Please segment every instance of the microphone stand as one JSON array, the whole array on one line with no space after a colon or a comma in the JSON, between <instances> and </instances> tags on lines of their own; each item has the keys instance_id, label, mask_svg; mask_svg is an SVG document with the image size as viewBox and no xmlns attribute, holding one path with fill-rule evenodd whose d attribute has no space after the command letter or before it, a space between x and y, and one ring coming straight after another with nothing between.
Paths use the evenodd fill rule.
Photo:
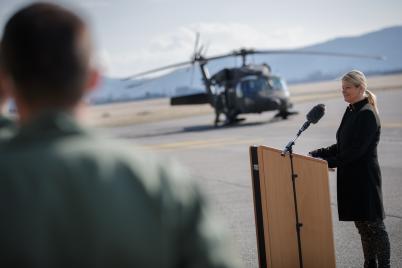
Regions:
<instances>
[{"instance_id":1,"label":"microphone stand","mask_svg":"<svg viewBox=\"0 0 402 268\"><path fill-rule=\"evenodd\" d=\"M295 138L288 143L285 148L280 155L285 156L289 152L291 171L291 176L293 192L293 196L295 209L296 229L298 246L299 264L299 268L303 268L303 261L301 245L301 239L300 235L301 227L304 225L299 221L298 210L297 201L296 182L296 178L299 176L294 172L293 157L293 147L295 144L296 139L297 139L304 130L307 129L310 124L309 120L303 124L303 125L298 132Z\"/></svg>"},{"instance_id":2,"label":"microphone stand","mask_svg":"<svg viewBox=\"0 0 402 268\"><path fill-rule=\"evenodd\" d=\"M299 137L302 132L308 128L311 123L312 122L306 121L303 125L299 130L297 134L294 139L289 142L286 146L284 150L282 151L281 155L284 156L287 152L291 153L292 149L292 148L295 144L296 139Z\"/></svg>"}]
</instances>

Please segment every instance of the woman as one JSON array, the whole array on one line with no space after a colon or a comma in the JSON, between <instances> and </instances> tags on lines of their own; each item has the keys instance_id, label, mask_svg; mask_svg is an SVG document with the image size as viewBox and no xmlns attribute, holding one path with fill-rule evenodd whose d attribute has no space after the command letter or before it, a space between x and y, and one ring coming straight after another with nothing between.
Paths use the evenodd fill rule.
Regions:
<instances>
[{"instance_id":1,"label":"woman","mask_svg":"<svg viewBox=\"0 0 402 268\"><path fill-rule=\"evenodd\" d=\"M383 221L385 216L382 199L381 180L381 173L377 156L377 146L379 141L381 129L375 95L368 90L366 79L363 73L357 70L353 70L342 77L342 92L345 101L349 103L336 134L337 144L310 152L311 156L326 159L330 168L337 168L337 192L339 221L354 221L361 237L364 256L364 267L377 267L377 262L379 267L390 267L390 248L388 236Z\"/></svg>"}]
</instances>

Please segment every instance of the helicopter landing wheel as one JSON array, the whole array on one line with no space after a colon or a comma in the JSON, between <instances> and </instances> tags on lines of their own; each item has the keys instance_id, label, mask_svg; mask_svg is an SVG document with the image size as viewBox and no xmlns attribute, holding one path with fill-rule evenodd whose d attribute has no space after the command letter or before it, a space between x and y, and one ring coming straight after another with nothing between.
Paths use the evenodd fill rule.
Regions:
<instances>
[{"instance_id":1,"label":"helicopter landing wheel","mask_svg":"<svg viewBox=\"0 0 402 268\"><path fill-rule=\"evenodd\" d=\"M280 111L273 117L277 118L280 117L285 120L288 119L289 116L291 115L298 114L298 112L297 111L293 111L283 110L284 111Z\"/></svg>"},{"instance_id":2,"label":"helicopter landing wheel","mask_svg":"<svg viewBox=\"0 0 402 268\"><path fill-rule=\"evenodd\" d=\"M276 114L275 114L274 118L279 118L286 119L288 118L288 114L287 111L280 111Z\"/></svg>"}]
</instances>

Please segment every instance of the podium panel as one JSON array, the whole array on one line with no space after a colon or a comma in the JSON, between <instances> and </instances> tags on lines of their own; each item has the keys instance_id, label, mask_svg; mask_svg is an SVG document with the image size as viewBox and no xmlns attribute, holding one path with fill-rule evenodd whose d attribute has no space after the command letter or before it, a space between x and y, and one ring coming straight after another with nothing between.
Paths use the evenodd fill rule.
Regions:
<instances>
[{"instance_id":1,"label":"podium panel","mask_svg":"<svg viewBox=\"0 0 402 268\"><path fill-rule=\"evenodd\" d=\"M335 260L331 212L327 162L302 155L293 154L293 168L296 175L295 182L295 193L293 189L290 155L282 156L280 150L263 146L250 147L250 157L251 161L256 225L260 267L271 267L275 268L282 267L300 267L301 258L303 267L313 268L318 267L335 267ZM295 200L296 195L298 221L302 224L300 230L300 251L298 242Z\"/></svg>"}]
</instances>

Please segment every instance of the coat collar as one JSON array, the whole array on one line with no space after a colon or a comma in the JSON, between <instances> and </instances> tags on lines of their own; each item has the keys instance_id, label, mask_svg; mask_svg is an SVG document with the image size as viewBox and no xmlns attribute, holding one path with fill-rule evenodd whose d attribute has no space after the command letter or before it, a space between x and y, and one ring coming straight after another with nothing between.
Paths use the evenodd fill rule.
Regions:
<instances>
[{"instance_id":1,"label":"coat collar","mask_svg":"<svg viewBox=\"0 0 402 268\"><path fill-rule=\"evenodd\" d=\"M43 112L39 115L34 118L29 122L21 126L14 139L15 141L22 140L35 140L39 139L43 140L68 135L83 133L85 132L79 124L72 114L66 111L58 110L52 110Z\"/></svg>"},{"instance_id":2,"label":"coat collar","mask_svg":"<svg viewBox=\"0 0 402 268\"><path fill-rule=\"evenodd\" d=\"M364 98L364 99L360 101L353 104L349 104L348 109L351 111L359 111L362 107L368 103L368 99L366 98Z\"/></svg>"}]
</instances>

